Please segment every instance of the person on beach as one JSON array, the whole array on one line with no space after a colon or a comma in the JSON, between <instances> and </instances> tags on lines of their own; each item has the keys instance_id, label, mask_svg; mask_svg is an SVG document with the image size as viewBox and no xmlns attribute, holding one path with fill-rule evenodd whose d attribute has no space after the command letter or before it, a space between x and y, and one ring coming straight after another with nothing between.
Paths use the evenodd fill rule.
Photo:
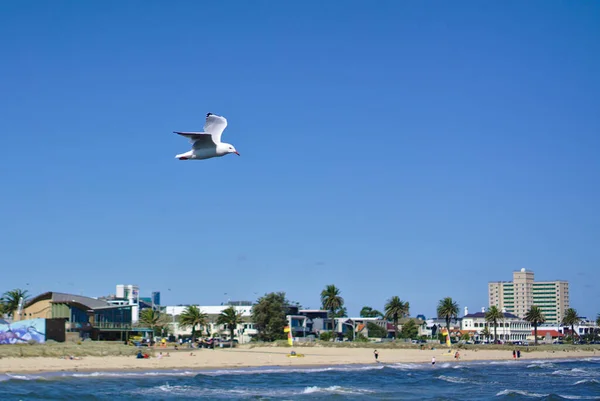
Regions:
<instances>
[{"instance_id":1,"label":"person on beach","mask_svg":"<svg viewBox=\"0 0 600 401\"><path fill-rule=\"evenodd\" d=\"M435 355L433 358L432 356L432 366L434 366L436 361L435 359Z\"/></svg>"},{"instance_id":2,"label":"person on beach","mask_svg":"<svg viewBox=\"0 0 600 401\"><path fill-rule=\"evenodd\" d=\"M374 356L377 363L378 361L378 351L376 350L374 350Z\"/></svg>"},{"instance_id":3,"label":"person on beach","mask_svg":"<svg viewBox=\"0 0 600 401\"><path fill-rule=\"evenodd\" d=\"M512 355L513 353L513 360L516 360L516 350L513 350Z\"/></svg>"},{"instance_id":4,"label":"person on beach","mask_svg":"<svg viewBox=\"0 0 600 401\"><path fill-rule=\"evenodd\" d=\"M517 359L520 359L521 355L521 351L519 350L517 350Z\"/></svg>"}]
</instances>

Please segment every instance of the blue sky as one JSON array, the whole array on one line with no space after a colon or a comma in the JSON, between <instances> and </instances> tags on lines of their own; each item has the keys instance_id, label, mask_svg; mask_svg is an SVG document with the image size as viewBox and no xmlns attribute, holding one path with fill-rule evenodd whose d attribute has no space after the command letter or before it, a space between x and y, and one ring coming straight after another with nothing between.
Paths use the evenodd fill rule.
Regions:
<instances>
[{"instance_id":1,"label":"blue sky","mask_svg":"<svg viewBox=\"0 0 600 401\"><path fill-rule=\"evenodd\" d=\"M253 300L267 292L282 291L305 307L318 308L320 290L332 282L340 288L351 316L366 304L378 309L394 294L411 303L411 314L433 315L438 300L449 295L472 311L487 305L487 281L512 279L512 270L533 269L537 280L569 280L572 306L587 317L600 313L600 157L600 3L546 1L382 2L254 2L138 1L0 2L0 91L1 291L18 287L34 293L50 290L97 296L114 292L115 284L139 284L143 296L161 290L163 304L193 303L216 304L229 300ZM235 145L241 155L187 163L173 158L190 147L173 130L202 130L207 111L226 116L229 122L222 139Z\"/></svg>"}]
</instances>

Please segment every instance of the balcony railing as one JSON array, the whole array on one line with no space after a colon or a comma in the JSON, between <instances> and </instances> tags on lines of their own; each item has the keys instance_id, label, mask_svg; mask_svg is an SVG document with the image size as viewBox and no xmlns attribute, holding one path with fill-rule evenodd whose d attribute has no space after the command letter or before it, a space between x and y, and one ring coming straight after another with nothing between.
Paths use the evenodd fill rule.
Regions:
<instances>
[{"instance_id":1,"label":"balcony railing","mask_svg":"<svg viewBox=\"0 0 600 401\"><path fill-rule=\"evenodd\" d=\"M111 322L98 322L91 325L95 328L104 329L130 329L133 327L131 323Z\"/></svg>"}]
</instances>

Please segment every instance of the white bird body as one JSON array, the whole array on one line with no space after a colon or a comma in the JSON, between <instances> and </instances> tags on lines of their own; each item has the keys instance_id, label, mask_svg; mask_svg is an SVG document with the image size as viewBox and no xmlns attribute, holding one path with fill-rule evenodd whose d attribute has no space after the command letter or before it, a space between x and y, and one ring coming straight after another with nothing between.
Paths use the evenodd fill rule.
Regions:
<instances>
[{"instance_id":1,"label":"white bird body","mask_svg":"<svg viewBox=\"0 0 600 401\"><path fill-rule=\"evenodd\" d=\"M175 156L178 160L200 160L224 156L231 153L239 154L233 145L221 141L222 134L227 125L227 120L223 117L211 113L207 113L204 128L204 132L182 132L174 131L174 133L181 135L190 139L192 146L192 150Z\"/></svg>"}]
</instances>

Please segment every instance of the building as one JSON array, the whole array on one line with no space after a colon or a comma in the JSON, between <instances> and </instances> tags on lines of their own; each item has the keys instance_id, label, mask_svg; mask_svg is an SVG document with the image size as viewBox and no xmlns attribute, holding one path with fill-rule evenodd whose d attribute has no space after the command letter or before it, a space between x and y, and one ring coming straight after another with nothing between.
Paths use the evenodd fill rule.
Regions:
<instances>
[{"instance_id":1,"label":"building","mask_svg":"<svg viewBox=\"0 0 600 401\"><path fill-rule=\"evenodd\" d=\"M204 336L226 338L230 337L230 331L223 325L216 324L218 317L223 311L231 306L242 316L242 323L239 324L234 331L235 338L241 343L247 343L258 333L251 321L252 315L252 302L240 301L234 302L234 305L203 306L197 305L201 312L207 315L207 324L203 327L196 327L197 336ZM172 320L170 332L177 338L186 337L190 337L192 332L192 327L181 327L179 323L179 317L188 306L184 305L176 306L164 306L164 312L170 315Z\"/></svg>"},{"instance_id":2,"label":"building","mask_svg":"<svg viewBox=\"0 0 600 401\"><path fill-rule=\"evenodd\" d=\"M532 327L530 323L525 321L518 316L503 310L503 319L497 322L496 330L497 338L494 340L500 340L506 342L523 341L528 339L532 331ZM462 318L461 325L461 332L470 334L471 338L476 341L483 341L487 340L483 334L485 327L493 340L494 330L493 323L487 322L485 318L486 311L483 307L481 312L467 314Z\"/></svg>"},{"instance_id":3,"label":"building","mask_svg":"<svg viewBox=\"0 0 600 401\"><path fill-rule=\"evenodd\" d=\"M524 318L529 309L534 305L539 307L544 315L548 323L559 323L562 319L566 310L569 308L569 286L567 281L552 281L534 282L534 273L523 268L519 271L513 271L513 281L488 282L489 306L497 306L500 310L504 309L508 312L520 317Z\"/></svg>"},{"instance_id":4,"label":"building","mask_svg":"<svg viewBox=\"0 0 600 401\"><path fill-rule=\"evenodd\" d=\"M139 320L139 306L140 302L139 291L139 287L136 285L121 285L116 285L116 298L128 301L128 304L131 305L132 322L135 323Z\"/></svg>"},{"instance_id":5,"label":"building","mask_svg":"<svg viewBox=\"0 0 600 401\"><path fill-rule=\"evenodd\" d=\"M19 320L42 318L48 320L63 319L66 333L73 333L80 338L90 338L100 340L127 340L132 332L150 332L149 328L135 327L132 323L132 306L128 304L115 304L102 300L78 295L55 292L46 292L32 298L26 302L19 316Z\"/></svg>"}]
</instances>

